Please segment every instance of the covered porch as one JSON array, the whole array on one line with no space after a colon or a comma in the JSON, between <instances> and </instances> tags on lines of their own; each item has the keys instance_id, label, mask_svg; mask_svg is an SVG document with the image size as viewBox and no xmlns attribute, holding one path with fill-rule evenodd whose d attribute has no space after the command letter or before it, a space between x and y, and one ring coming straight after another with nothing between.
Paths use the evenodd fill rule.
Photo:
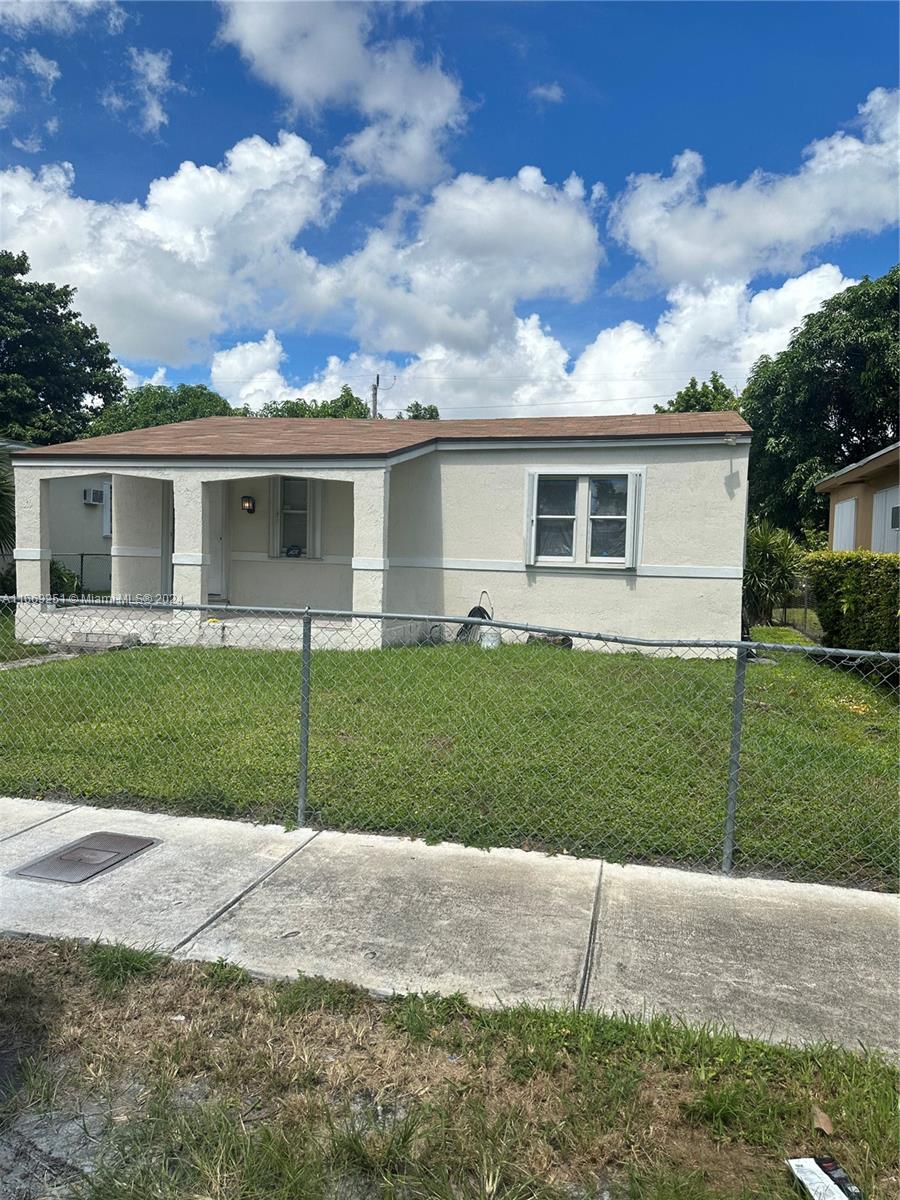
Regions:
<instances>
[{"instance_id":1,"label":"covered porch","mask_svg":"<svg viewBox=\"0 0 900 1200\"><path fill-rule=\"evenodd\" d=\"M270 614L229 612L230 607L381 612L387 607L387 538L390 468L385 465L347 468L301 467L276 470L127 464L106 471L111 493L111 595L92 607L65 608L45 606L41 630L28 630L33 641L41 635L59 643L81 642L89 630L113 629L144 642L295 646L300 626ZM15 552L18 595L50 598L50 560L72 551L54 533L54 500L62 481L97 476L97 465L26 464L15 466L17 543ZM138 612L131 605L213 605L214 612ZM334 639L352 623L337 619L331 632ZM112 611L117 600L129 606ZM28 613L34 626L33 604Z\"/></svg>"}]
</instances>

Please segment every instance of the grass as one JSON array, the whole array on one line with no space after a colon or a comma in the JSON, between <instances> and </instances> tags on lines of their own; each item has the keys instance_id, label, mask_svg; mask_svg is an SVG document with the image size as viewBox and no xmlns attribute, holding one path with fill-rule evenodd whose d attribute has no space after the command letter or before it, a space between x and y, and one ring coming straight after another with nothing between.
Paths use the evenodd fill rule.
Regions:
<instances>
[{"instance_id":1,"label":"grass","mask_svg":"<svg viewBox=\"0 0 900 1200\"><path fill-rule=\"evenodd\" d=\"M132 979L152 974L159 967L160 957L154 950L137 948L113 943L94 942L83 951L86 968L107 992L114 993L123 989Z\"/></svg>"},{"instance_id":2,"label":"grass","mask_svg":"<svg viewBox=\"0 0 900 1200\"><path fill-rule=\"evenodd\" d=\"M894 1197L899 1183L896 1136L897 1072L879 1056L824 1046L799 1049L742 1040L723 1030L688 1028L660 1017L646 1022L582 1012L532 1009L479 1010L460 997L411 996L387 1002L317 979L282 985L243 979L240 987L220 986L223 965L158 962L152 974L133 973L126 986L111 994L96 973L92 950L72 943L0 940L0 1028L34 1025L33 995L47 997L40 1046L32 1049L1 1109L7 1131L20 1138L23 1118L53 1112L71 1140L72 1114L94 1113L93 1134L80 1147L91 1169L73 1185L72 1200L294 1200L370 1200L593 1200L607 1188L613 1200L785 1200L795 1197L781 1161L787 1156L832 1152L871 1200ZM829 1138L813 1128L813 1105L829 1113L835 1131ZM301 995L312 1002L286 1006L286 994ZM4 1130L0 1126L0 1172L5 1162Z\"/></svg>"},{"instance_id":3,"label":"grass","mask_svg":"<svg viewBox=\"0 0 900 1200\"><path fill-rule=\"evenodd\" d=\"M505 646L489 653L472 646L407 647L381 651L318 651L313 654L308 821L329 828L390 832L485 846L508 845L631 860L718 865L723 834L734 662L568 652L538 644ZM0 673L0 709L14 716L0 724L0 793L55 796L194 814L283 822L296 818L299 660L295 653L221 649L144 647ZM796 656L779 656L777 662L749 664L735 862L738 869L893 889L896 879L896 698L852 672L830 669ZM778 629L761 631L776 641L793 633Z\"/></svg>"},{"instance_id":4,"label":"grass","mask_svg":"<svg viewBox=\"0 0 900 1200\"><path fill-rule=\"evenodd\" d=\"M13 611L7 605L0 605L0 663L16 661L23 659L41 656L47 654L47 648L42 645L33 645L15 640L15 620Z\"/></svg>"}]
</instances>

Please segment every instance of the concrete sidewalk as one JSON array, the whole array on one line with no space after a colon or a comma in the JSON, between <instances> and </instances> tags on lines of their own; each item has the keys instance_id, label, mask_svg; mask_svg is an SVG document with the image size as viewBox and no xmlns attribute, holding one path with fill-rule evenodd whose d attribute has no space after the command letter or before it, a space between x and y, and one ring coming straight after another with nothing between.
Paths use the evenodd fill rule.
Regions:
<instances>
[{"instance_id":1,"label":"concrete sidewalk","mask_svg":"<svg viewBox=\"0 0 900 1200\"><path fill-rule=\"evenodd\" d=\"M0 799L0 932L109 940L156 948L181 958L228 959L262 975L292 977L297 971L350 981L379 993L415 991L462 992L478 1004L532 1003L638 1014L664 1012L694 1023L723 1023L746 1035L793 1042L830 1041L896 1052L898 1044L898 899L893 896L814 885L715 876L502 849L489 851L386 837L321 832L14 799ZM52 884L13 876L15 869L84 835L101 830L145 835L161 842L128 863L81 885Z\"/></svg>"}]
</instances>

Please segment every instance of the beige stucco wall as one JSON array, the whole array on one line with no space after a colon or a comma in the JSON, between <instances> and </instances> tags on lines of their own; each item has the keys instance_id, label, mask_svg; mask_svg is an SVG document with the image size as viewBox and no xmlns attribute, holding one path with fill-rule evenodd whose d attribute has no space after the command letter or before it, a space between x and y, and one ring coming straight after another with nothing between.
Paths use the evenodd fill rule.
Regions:
<instances>
[{"instance_id":1,"label":"beige stucco wall","mask_svg":"<svg viewBox=\"0 0 900 1200\"><path fill-rule=\"evenodd\" d=\"M270 480L266 476L231 481L227 488L226 553L229 563L226 585L229 602L239 605L263 604L269 606L351 608L353 584L351 566L353 547L353 484L327 480L321 484L321 560L274 558L269 556L270 503ZM242 495L253 495L257 510L250 515L241 510Z\"/></svg>"},{"instance_id":2,"label":"beige stucco wall","mask_svg":"<svg viewBox=\"0 0 900 1200\"><path fill-rule=\"evenodd\" d=\"M388 606L392 611L466 613L487 589L497 617L647 637L739 637L748 451L747 445L669 446L606 449L510 450L489 454L467 451L441 452L392 467L390 493ZM641 469L644 473L638 569L525 565L527 472L545 468L558 471Z\"/></svg>"},{"instance_id":3,"label":"beige stucco wall","mask_svg":"<svg viewBox=\"0 0 900 1200\"><path fill-rule=\"evenodd\" d=\"M80 568L79 555L84 554L84 585L90 590L103 590L109 588L111 537L102 535L102 506L85 505L83 501L84 488L99 488L110 480L107 474L53 480L49 492L49 532L51 553L68 567L76 571Z\"/></svg>"},{"instance_id":4,"label":"beige stucco wall","mask_svg":"<svg viewBox=\"0 0 900 1200\"><path fill-rule=\"evenodd\" d=\"M842 501L853 498L857 499L856 512L855 549L871 550L872 540L873 506L875 493L893 486L898 482L897 468L893 465L882 469L862 481L840 485L830 492L828 543L829 548L833 548L834 532L834 514L836 505Z\"/></svg>"},{"instance_id":5,"label":"beige stucco wall","mask_svg":"<svg viewBox=\"0 0 900 1200\"><path fill-rule=\"evenodd\" d=\"M469 611L486 588L498 618L648 637L738 637L746 502L747 443L668 445L438 451L394 464L386 471L375 465L260 467L253 473L233 466L128 465L128 476L172 480L175 512L175 560L173 592L190 602L204 594L209 550L209 526L201 514L206 484L215 479L226 481L226 594L232 603L457 614ZM603 470L643 471L639 552L636 569L525 565L527 472L540 470L581 473ZM269 480L262 470L319 479L322 489L322 559L274 559L269 556ZM22 547L47 546L37 515L40 477L58 479L73 469L48 465L23 469ZM43 575L40 562L25 555L21 575L36 587ZM240 510L240 496L253 494L257 511L250 516ZM114 495L123 464L112 466Z\"/></svg>"}]
</instances>

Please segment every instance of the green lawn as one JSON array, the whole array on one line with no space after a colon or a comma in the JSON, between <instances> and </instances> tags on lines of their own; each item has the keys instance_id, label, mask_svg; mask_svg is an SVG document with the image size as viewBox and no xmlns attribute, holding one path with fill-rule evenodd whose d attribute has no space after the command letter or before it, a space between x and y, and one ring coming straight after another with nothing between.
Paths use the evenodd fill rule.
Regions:
<instances>
[{"instance_id":1,"label":"green lawn","mask_svg":"<svg viewBox=\"0 0 900 1200\"><path fill-rule=\"evenodd\" d=\"M14 616L12 610L5 606L0 606L0 663L43 655L47 653L46 646L36 646L15 640L14 627Z\"/></svg>"},{"instance_id":2,"label":"green lawn","mask_svg":"<svg viewBox=\"0 0 900 1200\"><path fill-rule=\"evenodd\" d=\"M734 662L563 651L542 645L482 648L450 645L359 652L319 651L313 654L308 820L325 827L385 831L485 845L527 846L610 858L717 865L721 856ZM300 656L288 652L146 647L0 673L0 794L54 794L196 814L283 821L296 815ZM897 830L895 697L856 675L787 655L749 666L735 860L738 869L894 888ZM773 641L788 631L767 630Z\"/></svg>"}]
</instances>

